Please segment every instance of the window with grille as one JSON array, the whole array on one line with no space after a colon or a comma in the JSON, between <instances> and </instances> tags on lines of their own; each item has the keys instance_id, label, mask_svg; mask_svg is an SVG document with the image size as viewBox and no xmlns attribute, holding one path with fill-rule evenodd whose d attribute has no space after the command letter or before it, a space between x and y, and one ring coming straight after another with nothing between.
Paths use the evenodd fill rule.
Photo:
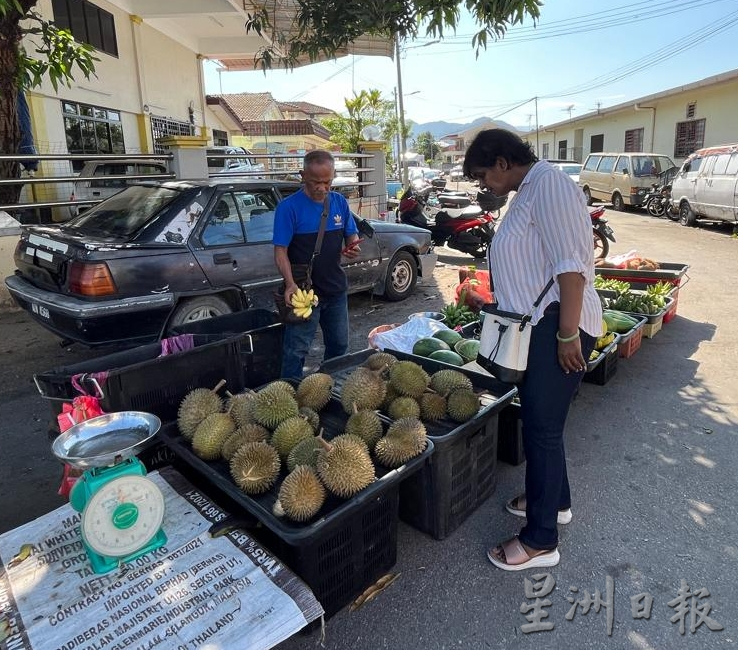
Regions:
<instances>
[{"instance_id":1,"label":"window with grille","mask_svg":"<svg viewBox=\"0 0 738 650\"><path fill-rule=\"evenodd\" d=\"M67 101L62 101L62 109L68 154L125 154L124 138L120 112L115 110ZM85 161L72 161L73 171L80 171Z\"/></svg>"},{"instance_id":2,"label":"window with grille","mask_svg":"<svg viewBox=\"0 0 738 650\"><path fill-rule=\"evenodd\" d=\"M549 157L549 143L543 143L542 145L542 149L541 154L543 159L548 159Z\"/></svg>"},{"instance_id":3,"label":"window with grille","mask_svg":"<svg viewBox=\"0 0 738 650\"><path fill-rule=\"evenodd\" d=\"M69 31L77 41L84 42L99 51L117 57L118 51L114 19L112 14L101 9L87 0L52 0L52 6L54 17L53 22L57 28Z\"/></svg>"},{"instance_id":4,"label":"window with grille","mask_svg":"<svg viewBox=\"0 0 738 650\"><path fill-rule=\"evenodd\" d=\"M682 158L687 156L704 146L704 138L706 122L705 118L696 120L692 120L676 124L674 158Z\"/></svg>"},{"instance_id":5,"label":"window with grille","mask_svg":"<svg viewBox=\"0 0 738 650\"><path fill-rule=\"evenodd\" d=\"M637 129L627 130L625 133L624 152L638 152L643 151L644 128L639 128Z\"/></svg>"},{"instance_id":6,"label":"window with grille","mask_svg":"<svg viewBox=\"0 0 738 650\"><path fill-rule=\"evenodd\" d=\"M213 129L213 142L214 146L228 146L228 133L225 131Z\"/></svg>"},{"instance_id":7,"label":"window with grille","mask_svg":"<svg viewBox=\"0 0 738 650\"><path fill-rule=\"evenodd\" d=\"M686 119L694 119L696 112L696 102L692 102L687 105L686 115Z\"/></svg>"},{"instance_id":8,"label":"window with grille","mask_svg":"<svg viewBox=\"0 0 738 650\"><path fill-rule=\"evenodd\" d=\"M604 134L598 134L590 136L590 152L595 153L604 151Z\"/></svg>"},{"instance_id":9,"label":"window with grille","mask_svg":"<svg viewBox=\"0 0 738 650\"><path fill-rule=\"evenodd\" d=\"M158 143L158 139L167 136L179 136L183 135L188 136L193 135L193 126L187 121L182 121L156 116L151 116L151 123L152 135L154 143L154 152L160 154L167 153L167 148Z\"/></svg>"},{"instance_id":10,"label":"window with grille","mask_svg":"<svg viewBox=\"0 0 738 650\"><path fill-rule=\"evenodd\" d=\"M564 160L567 159L567 140L562 140L558 142L558 152L557 157Z\"/></svg>"}]
</instances>

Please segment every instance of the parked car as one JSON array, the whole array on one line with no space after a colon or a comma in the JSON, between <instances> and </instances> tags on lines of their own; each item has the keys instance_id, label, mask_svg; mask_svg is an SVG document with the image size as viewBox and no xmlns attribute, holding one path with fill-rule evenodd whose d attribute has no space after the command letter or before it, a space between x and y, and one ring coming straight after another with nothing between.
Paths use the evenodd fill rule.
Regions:
<instances>
[{"instance_id":1,"label":"parked car","mask_svg":"<svg viewBox=\"0 0 738 650\"><path fill-rule=\"evenodd\" d=\"M699 149L686 159L672 181L671 192L671 201L672 209L678 212L680 224L687 226L693 226L701 219L737 224L738 217L738 144L727 144Z\"/></svg>"},{"instance_id":2,"label":"parked car","mask_svg":"<svg viewBox=\"0 0 738 650\"><path fill-rule=\"evenodd\" d=\"M450 169L448 174L449 176L449 180L453 182L464 181L463 166L461 165L456 165Z\"/></svg>"},{"instance_id":3,"label":"parked car","mask_svg":"<svg viewBox=\"0 0 738 650\"><path fill-rule=\"evenodd\" d=\"M565 162L553 162L552 165L560 169L569 175L576 184L579 179L579 175L582 168L582 164L575 162L571 162L567 161Z\"/></svg>"},{"instance_id":4,"label":"parked car","mask_svg":"<svg viewBox=\"0 0 738 650\"><path fill-rule=\"evenodd\" d=\"M239 174L247 174L254 178L264 178L259 172L264 172L264 165L251 157L252 153L243 147L231 146L217 146L208 148L206 152L207 158L207 165L209 174L222 174L227 173L232 175ZM226 158L221 156L229 156Z\"/></svg>"},{"instance_id":5,"label":"parked car","mask_svg":"<svg viewBox=\"0 0 738 650\"><path fill-rule=\"evenodd\" d=\"M90 201L90 203L70 207L70 216L74 216L90 208L94 203L110 197L124 189L132 183L142 180L139 176L169 174L167 164L161 160L151 159L134 160L128 159L114 159L110 160L96 160L86 162L79 174L78 179L74 184L73 194L76 201ZM123 176L130 178L119 178Z\"/></svg>"},{"instance_id":6,"label":"parked car","mask_svg":"<svg viewBox=\"0 0 738 650\"><path fill-rule=\"evenodd\" d=\"M587 156L580 172L578 184L582 188L589 206L595 201L611 202L615 210L624 210L629 206L641 206L653 183L658 182L660 173L674 166L673 161L667 156L659 154L642 152L632 153L592 153Z\"/></svg>"},{"instance_id":7,"label":"parked car","mask_svg":"<svg viewBox=\"0 0 738 650\"><path fill-rule=\"evenodd\" d=\"M149 181L131 186L64 224L25 226L15 251L16 273L4 280L11 295L38 323L64 339L94 346L118 343L135 344L154 341L174 327L187 322L243 310L251 306L273 306L273 291L282 280L273 262L272 231L276 203L299 188L299 183L281 181L213 179L200 181ZM429 230L387 222L356 219L363 239L359 258L344 261L351 293L368 290L394 301L405 299L412 291L419 277L431 277L437 256L433 252Z\"/></svg>"}]
</instances>

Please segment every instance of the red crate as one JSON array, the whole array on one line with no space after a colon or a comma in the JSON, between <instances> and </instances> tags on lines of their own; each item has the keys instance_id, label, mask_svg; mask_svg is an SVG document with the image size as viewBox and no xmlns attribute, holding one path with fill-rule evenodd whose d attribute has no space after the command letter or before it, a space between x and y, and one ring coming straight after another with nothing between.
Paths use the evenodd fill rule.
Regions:
<instances>
[{"instance_id":1,"label":"red crate","mask_svg":"<svg viewBox=\"0 0 738 650\"><path fill-rule=\"evenodd\" d=\"M669 322L675 318L677 314L678 299L679 293L679 287L677 286L668 294L673 300L669 306L664 314L663 319L663 325Z\"/></svg>"},{"instance_id":2,"label":"red crate","mask_svg":"<svg viewBox=\"0 0 738 650\"><path fill-rule=\"evenodd\" d=\"M643 328L646 321L646 317L641 317L638 324L635 326L628 332L621 334L618 343L618 357L628 358L632 357L641 346L643 335Z\"/></svg>"}]
</instances>

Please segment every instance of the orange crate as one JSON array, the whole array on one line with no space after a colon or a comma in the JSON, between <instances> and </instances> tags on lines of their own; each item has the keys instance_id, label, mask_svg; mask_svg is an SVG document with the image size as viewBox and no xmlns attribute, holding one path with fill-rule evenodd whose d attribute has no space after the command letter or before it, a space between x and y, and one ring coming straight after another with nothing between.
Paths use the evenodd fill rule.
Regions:
<instances>
[{"instance_id":1,"label":"orange crate","mask_svg":"<svg viewBox=\"0 0 738 650\"><path fill-rule=\"evenodd\" d=\"M618 357L628 358L632 357L641 346L643 335L643 328L647 318L642 317L637 325L635 326L628 332L621 334L618 344Z\"/></svg>"}]
</instances>

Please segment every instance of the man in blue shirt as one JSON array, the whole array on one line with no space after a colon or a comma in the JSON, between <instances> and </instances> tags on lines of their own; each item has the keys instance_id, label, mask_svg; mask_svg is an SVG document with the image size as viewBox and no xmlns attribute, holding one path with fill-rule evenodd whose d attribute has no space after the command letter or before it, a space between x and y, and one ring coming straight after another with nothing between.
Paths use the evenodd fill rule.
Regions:
<instances>
[{"instance_id":1,"label":"man in blue shirt","mask_svg":"<svg viewBox=\"0 0 738 650\"><path fill-rule=\"evenodd\" d=\"M321 248L313 263L311 278L313 288L320 301L306 322L297 324L285 323L283 347L282 376L286 378L302 378L305 359L320 323L325 346L324 360L345 354L348 346L347 278L340 264L342 255L352 259L360 254L359 246L348 247L359 239L357 227L345 198L340 194L329 190L335 174L334 158L328 151L315 150L305 154L302 173L303 188L278 204L275 212L273 242L275 263L284 280L284 298L287 305L291 304L292 295L298 288L293 277L291 264L308 264L314 251L325 202L328 198L328 214Z\"/></svg>"}]
</instances>

